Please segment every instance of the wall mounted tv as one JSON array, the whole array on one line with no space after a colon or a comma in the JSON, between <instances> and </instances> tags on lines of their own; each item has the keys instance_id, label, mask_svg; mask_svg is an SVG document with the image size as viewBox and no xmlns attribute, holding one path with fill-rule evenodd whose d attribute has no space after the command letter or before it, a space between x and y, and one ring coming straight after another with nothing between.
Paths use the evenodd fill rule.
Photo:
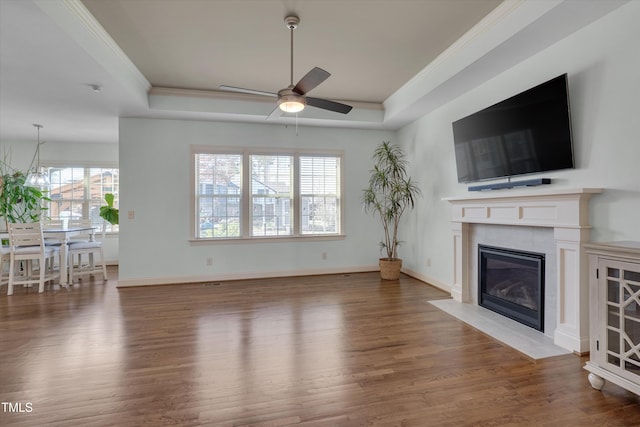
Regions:
<instances>
[{"instance_id":1,"label":"wall mounted tv","mask_svg":"<svg viewBox=\"0 0 640 427\"><path fill-rule=\"evenodd\" d=\"M567 80L568 75L564 74L452 123L453 129L458 181L464 183L570 168L574 168ZM550 183L549 179L543 179L541 183Z\"/></svg>"}]
</instances>

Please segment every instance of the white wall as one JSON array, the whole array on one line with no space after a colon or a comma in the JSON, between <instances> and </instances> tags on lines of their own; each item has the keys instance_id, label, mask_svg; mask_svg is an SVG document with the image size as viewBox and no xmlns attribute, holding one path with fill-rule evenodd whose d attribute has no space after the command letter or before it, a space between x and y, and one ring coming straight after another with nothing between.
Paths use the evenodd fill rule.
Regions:
<instances>
[{"instance_id":1,"label":"white wall","mask_svg":"<svg viewBox=\"0 0 640 427\"><path fill-rule=\"evenodd\" d=\"M105 163L117 165L118 159L118 144L112 144L47 142L40 147L40 164L72 164L76 163L89 164ZM0 147L0 156L9 155L11 166L26 173L34 155L37 143L34 138L34 143L22 142L1 142ZM104 247L107 264L118 264L118 235L110 235L105 240Z\"/></svg>"},{"instance_id":2,"label":"white wall","mask_svg":"<svg viewBox=\"0 0 640 427\"><path fill-rule=\"evenodd\" d=\"M76 162L81 162L85 164L93 164L101 162L113 163L117 165L118 159L118 145L107 143L102 144L92 143L79 143L47 142L41 146L40 153L40 160L41 164L60 163L60 162L70 164ZM0 156L6 152L11 154L12 166L17 169L25 171L27 170L34 155L37 143L36 144L35 135L33 143L27 142L4 142L0 143Z\"/></svg>"},{"instance_id":3,"label":"white wall","mask_svg":"<svg viewBox=\"0 0 640 427\"><path fill-rule=\"evenodd\" d=\"M373 149L384 140L394 139L392 132L300 127L298 136L295 127L291 126L174 120L125 118L120 121L121 220L120 225L120 285L170 283L327 272L346 272L377 268L379 227L374 218L363 214L361 207L361 194L367 183ZM330 241L280 242L189 243L190 204L190 145L335 149L344 150L345 194L345 239ZM207 257L213 257L213 266L206 266ZM135 219L128 219L128 211L133 211ZM327 252L327 260L322 260L322 252Z\"/></svg>"},{"instance_id":4,"label":"white wall","mask_svg":"<svg viewBox=\"0 0 640 427\"><path fill-rule=\"evenodd\" d=\"M405 147L413 162L413 176L420 184L425 194L406 222L403 239L409 242L401 251L405 266L422 278L446 288L453 280L452 255L453 251L449 204L440 198L466 194L468 186L457 183L451 123L456 120L561 74L568 73L576 169L545 173L538 176L552 178L554 188L603 187L604 194L594 196L591 202L592 241L640 240L640 139L639 134L640 106L640 24L640 1L632 1L599 20L398 131L398 141Z\"/></svg>"}]
</instances>

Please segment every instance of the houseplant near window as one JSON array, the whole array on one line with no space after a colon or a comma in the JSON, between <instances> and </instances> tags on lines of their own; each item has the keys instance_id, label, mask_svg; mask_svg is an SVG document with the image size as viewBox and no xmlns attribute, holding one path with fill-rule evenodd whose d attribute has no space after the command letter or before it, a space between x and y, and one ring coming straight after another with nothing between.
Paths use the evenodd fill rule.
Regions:
<instances>
[{"instance_id":1,"label":"houseplant near window","mask_svg":"<svg viewBox=\"0 0 640 427\"><path fill-rule=\"evenodd\" d=\"M39 221L43 213L47 208L43 202L50 200L42 189L25 185L26 174L11 167L5 153L5 157L0 163L0 216L4 221L3 227L6 229L8 223L18 223L35 222Z\"/></svg>"},{"instance_id":2,"label":"houseplant near window","mask_svg":"<svg viewBox=\"0 0 640 427\"><path fill-rule=\"evenodd\" d=\"M386 251L386 257L380 259L381 278L387 280L398 280L403 261L398 258L398 230L401 218L406 209L413 209L416 198L422 194L420 190L407 174L406 170L408 163L403 152L400 147L386 141L376 148L373 154L374 165L369 180L369 186L363 192L363 202L365 212L372 212L380 218L383 229L384 240L380 243L382 248Z\"/></svg>"},{"instance_id":3,"label":"houseplant near window","mask_svg":"<svg viewBox=\"0 0 640 427\"><path fill-rule=\"evenodd\" d=\"M101 206L99 211L99 215L106 221L113 225L119 224L119 210L113 206L114 202L114 195L110 193L106 193L104 197L107 204L106 206Z\"/></svg>"}]
</instances>

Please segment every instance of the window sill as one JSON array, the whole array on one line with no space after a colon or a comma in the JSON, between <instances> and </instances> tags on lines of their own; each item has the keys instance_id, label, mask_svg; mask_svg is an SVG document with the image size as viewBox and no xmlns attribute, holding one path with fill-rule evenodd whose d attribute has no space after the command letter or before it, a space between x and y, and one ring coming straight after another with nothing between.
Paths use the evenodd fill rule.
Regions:
<instances>
[{"instance_id":1,"label":"window sill","mask_svg":"<svg viewBox=\"0 0 640 427\"><path fill-rule=\"evenodd\" d=\"M319 241L324 241L345 240L346 235L342 234L338 235L315 235L293 236L276 236L262 237L240 238L227 238L223 239L205 238L190 238L189 243L193 245L214 244L235 244L258 243L279 243L286 242Z\"/></svg>"}]
</instances>

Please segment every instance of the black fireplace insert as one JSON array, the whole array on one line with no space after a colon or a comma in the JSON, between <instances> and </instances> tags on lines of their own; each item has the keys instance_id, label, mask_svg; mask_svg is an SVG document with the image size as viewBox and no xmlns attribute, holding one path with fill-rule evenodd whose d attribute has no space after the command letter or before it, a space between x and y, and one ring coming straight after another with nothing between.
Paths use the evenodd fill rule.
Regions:
<instances>
[{"instance_id":1,"label":"black fireplace insert","mask_svg":"<svg viewBox=\"0 0 640 427\"><path fill-rule=\"evenodd\" d=\"M540 331L544 331L544 272L545 254L482 245L478 245L478 304L482 306Z\"/></svg>"}]
</instances>

